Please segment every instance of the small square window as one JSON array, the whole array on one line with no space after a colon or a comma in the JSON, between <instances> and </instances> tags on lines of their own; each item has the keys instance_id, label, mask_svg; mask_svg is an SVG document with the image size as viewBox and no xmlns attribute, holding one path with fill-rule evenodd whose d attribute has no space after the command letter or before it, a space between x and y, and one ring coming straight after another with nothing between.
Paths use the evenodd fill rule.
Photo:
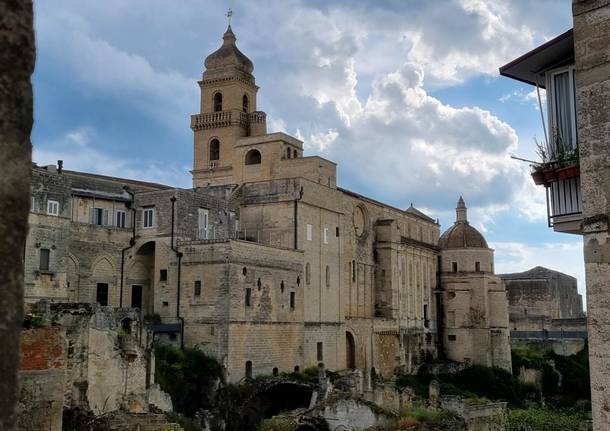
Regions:
<instances>
[{"instance_id":1,"label":"small square window","mask_svg":"<svg viewBox=\"0 0 610 431\"><path fill-rule=\"evenodd\" d=\"M448 341L456 341L456 335L448 335Z\"/></svg>"},{"instance_id":2,"label":"small square window","mask_svg":"<svg viewBox=\"0 0 610 431\"><path fill-rule=\"evenodd\" d=\"M56 216L59 215L59 202L54 200L48 200L47 203L47 214Z\"/></svg>"},{"instance_id":3,"label":"small square window","mask_svg":"<svg viewBox=\"0 0 610 431\"><path fill-rule=\"evenodd\" d=\"M160 281L167 281L167 269L161 269L160 272Z\"/></svg>"},{"instance_id":4,"label":"small square window","mask_svg":"<svg viewBox=\"0 0 610 431\"><path fill-rule=\"evenodd\" d=\"M162 304L163 307L167 307L169 306L169 302L167 301L163 301Z\"/></svg>"},{"instance_id":5,"label":"small square window","mask_svg":"<svg viewBox=\"0 0 610 431\"><path fill-rule=\"evenodd\" d=\"M201 296L201 282L202 281L198 280L194 282L194 295L198 297L199 296Z\"/></svg>"}]
</instances>

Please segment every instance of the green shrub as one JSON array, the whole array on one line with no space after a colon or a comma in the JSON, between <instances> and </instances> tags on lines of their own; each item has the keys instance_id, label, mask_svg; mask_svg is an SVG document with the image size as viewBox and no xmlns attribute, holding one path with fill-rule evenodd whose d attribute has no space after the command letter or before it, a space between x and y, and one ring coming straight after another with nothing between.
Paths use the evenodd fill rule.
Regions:
<instances>
[{"instance_id":1,"label":"green shrub","mask_svg":"<svg viewBox=\"0 0 610 431\"><path fill-rule=\"evenodd\" d=\"M294 420L287 418L270 418L262 421L259 427L259 431L291 431L295 430L297 426Z\"/></svg>"},{"instance_id":2,"label":"green shrub","mask_svg":"<svg viewBox=\"0 0 610 431\"><path fill-rule=\"evenodd\" d=\"M578 430L582 421L587 420L587 415L580 412L575 412L571 410L555 410L540 408L531 408L527 409L508 410L508 421L511 429L520 429L525 428L534 431L559 430L565 431Z\"/></svg>"},{"instance_id":3,"label":"green shrub","mask_svg":"<svg viewBox=\"0 0 610 431\"><path fill-rule=\"evenodd\" d=\"M513 372L516 376L520 368L523 367L531 369L542 370L545 363L545 352L525 346L517 346L511 349L511 352Z\"/></svg>"},{"instance_id":4,"label":"green shrub","mask_svg":"<svg viewBox=\"0 0 610 431\"><path fill-rule=\"evenodd\" d=\"M210 396L213 386L218 380L222 380L222 368L216 360L195 349L186 348L182 350L174 347L161 345L155 348L156 364L156 380L160 385L162 389L170 394L176 411L192 418L199 408L209 408L213 402Z\"/></svg>"}]
</instances>

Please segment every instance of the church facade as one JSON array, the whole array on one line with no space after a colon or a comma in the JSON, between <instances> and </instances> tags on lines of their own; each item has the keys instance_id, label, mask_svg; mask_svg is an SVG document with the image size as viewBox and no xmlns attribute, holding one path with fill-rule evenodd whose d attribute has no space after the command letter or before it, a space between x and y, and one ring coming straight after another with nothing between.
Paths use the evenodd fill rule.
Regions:
<instances>
[{"instance_id":1,"label":"church facade","mask_svg":"<svg viewBox=\"0 0 610 431\"><path fill-rule=\"evenodd\" d=\"M414 372L421 363L442 357L511 369L506 294L501 280L493 273L493 253L482 236L467 223L463 201L459 204L457 225L441 236L439 223L412 206L401 210L337 186L336 164L320 157L303 155L303 142L284 133L267 133L265 112L258 111L253 63L236 47L236 37L229 26L220 48L205 59L205 70L199 85L201 93L200 112L190 117L193 134L193 189L178 189L164 185L65 170L62 166L34 167L29 235L24 254L25 263L26 301L95 302L108 306L140 309L143 315L154 317L159 337L202 349L223 363L228 381L322 365L333 370L360 368L367 375L390 376L398 371Z\"/></svg>"}]
</instances>

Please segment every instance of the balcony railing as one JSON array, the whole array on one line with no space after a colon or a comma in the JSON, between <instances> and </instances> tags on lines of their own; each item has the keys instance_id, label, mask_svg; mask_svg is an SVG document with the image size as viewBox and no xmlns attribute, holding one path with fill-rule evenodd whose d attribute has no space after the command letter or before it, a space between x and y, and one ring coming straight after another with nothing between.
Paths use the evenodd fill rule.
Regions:
<instances>
[{"instance_id":1,"label":"balcony railing","mask_svg":"<svg viewBox=\"0 0 610 431\"><path fill-rule=\"evenodd\" d=\"M582 213L582 201L580 180L580 176L576 176L568 179L558 179L549 183L546 189L546 194L548 221L549 227L553 227L558 222L563 221L567 218L578 218Z\"/></svg>"}]
</instances>

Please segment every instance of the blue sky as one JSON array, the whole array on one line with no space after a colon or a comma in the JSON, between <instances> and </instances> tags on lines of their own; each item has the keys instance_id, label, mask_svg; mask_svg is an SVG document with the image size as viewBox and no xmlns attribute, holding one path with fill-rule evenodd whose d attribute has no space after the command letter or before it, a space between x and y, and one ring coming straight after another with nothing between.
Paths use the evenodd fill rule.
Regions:
<instances>
[{"instance_id":1,"label":"blue sky","mask_svg":"<svg viewBox=\"0 0 610 431\"><path fill-rule=\"evenodd\" d=\"M108 0L101 2L58 0L36 3L37 64L34 76L35 99L34 160L43 165L63 158L66 168L161 182L188 188L192 161L192 139L188 116L198 111L199 90L196 82L201 76L205 56L218 48L227 23L224 14L229 6L234 12L232 26L240 48L254 63L259 92L258 108L267 112L269 131L282 130L305 141L306 155L317 154L338 162L338 184L402 208L413 205L440 219L443 229L453 224L456 199L461 193L467 202L472 223L483 232L496 252L497 272L522 271L539 264L577 276L580 290L585 292L581 237L555 233L546 227L543 189L532 185L527 165L510 160L510 153L535 159L533 138L542 136L540 117L532 87L498 76L498 67L571 27L571 0L437 0L300 0L214 1Z\"/></svg>"}]
</instances>

